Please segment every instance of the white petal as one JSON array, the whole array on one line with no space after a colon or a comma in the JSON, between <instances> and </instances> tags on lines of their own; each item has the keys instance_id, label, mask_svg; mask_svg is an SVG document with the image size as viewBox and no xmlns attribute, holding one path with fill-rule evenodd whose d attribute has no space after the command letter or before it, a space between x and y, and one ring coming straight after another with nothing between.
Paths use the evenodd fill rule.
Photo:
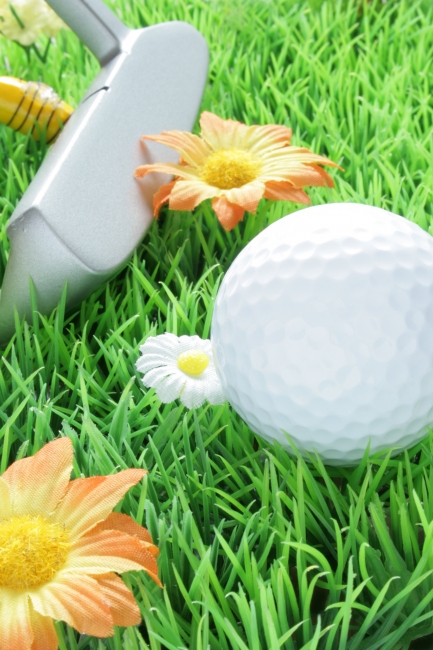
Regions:
<instances>
[{"instance_id":1,"label":"white petal","mask_svg":"<svg viewBox=\"0 0 433 650\"><path fill-rule=\"evenodd\" d=\"M203 350L211 354L212 354L212 344L210 340L208 339L206 339L201 341L202 346Z\"/></svg>"},{"instance_id":2,"label":"white petal","mask_svg":"<svg viewBox=\"0 0 433 650\"><path fill-rule=\"evenodd\" d=\"M180 347L182 347L182 352L191 349L198 349L203 350L203 339L196 335L186 336L188 335L182 335L179 339Z\"/></svg>"},{"instance_id":3,"label":"white petal","mask_svg":"<svg viewBox=\"0 0 433 650\"><path fill-rule=\"evenodd\" d=\"M210 382L215 381L219 382L215 367L213 363L213 359L211 359L211 361L208 366L202 374L201 376L206 382Z\"/></svg>"},{"instance_id":4,"label":"white petal","mask_svg":"<svg viewBox=\"0 0 433 650\"><path fill-rule=\"evenodd\" d=\"M165 354L166 353L171 354L172 351L175 350L179 343L179 339L174 335L169 333L165 333L165 334L152 337L149 337L141 347L140 345L140 352L145 353L152 352Z\"/></svg>"},{"instance_id":5,"label":"white petal","mask_svg":"<svg viewBox=\"0 0 433 650\"><path fill-rule=\"evenodd\" d=\"M221 384L218 379L214 382L210 382L207 386L206 391L206 397L211 405L218 405L224 403L227 399Z\"/></svg>"},{"instance_id":6,"label":"white petal","mask_svg":"<svg viewBox=\"0 0 433 650\"><path fill-rule=\"evenodd\" d=\"M189 342L193 345L200 344L202 343L203 339L197 335L182 335L179 337L179 341L183 343L184 341Z\"/></svg>"},{"instance_id":7,"label":"white petal","mask_svg":"<svg viewBox=\"0 0 433 650\"><path fill-rule=\"evenodd\" d=\"M193 408L197 408L201 406L205 401L205 382L194 380L196 379L188 379L186 383L185 387L180 397L183 404L189 409Z\"/></svg>"},{"instance_id":8,"label":"white petal","mask_svg":"<svg viewBox=\"0 0 433 650\"><path fill-rule=\"evenodd\" d=\"M161 368L154 368L145 374L142 379L143 384L147 387L157 387L161 382L166 377L174 373L173 369Z\"/></svg>"},{"instance_id":9,"label":"white petal","mask_svg":"<svg viewBox=\"0 0 433 650\"><path fill-rule=\"evenodd\" d=\"M178 398L186 381L185 377L179 374L177 374L165 378L158 386L156 391L157 395L161 402L165 403L169 403L173 401Z\"/></svg>"},{"instance_id":10,"label":"white petal","mask_svg":"<svg viewBox=\"0 0 433 650\"><path fill-rule=\"evenodd\" d=\"M176 360L170 359L161 355L151 354L147 354L142 357L138 359L136 363L136 367L139 371L144 373L153 368L166 366L167 367L176 367Z\"/></svg>"}]
</instances>

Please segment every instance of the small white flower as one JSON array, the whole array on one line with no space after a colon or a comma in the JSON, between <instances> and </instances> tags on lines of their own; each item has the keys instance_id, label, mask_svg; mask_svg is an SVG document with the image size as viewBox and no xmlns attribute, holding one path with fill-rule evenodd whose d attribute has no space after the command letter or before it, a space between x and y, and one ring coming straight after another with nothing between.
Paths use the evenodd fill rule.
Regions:
<instances>
[{"instance_id":1,"label":"small white flower","mask_svg":"<svg viewBox=\"0 0 433 650\"><path fill-rule=\"evenodd\" d=\"M196 408L200 406L207 400L213 405L222 404L226 399L222 387L216 373L212 352L212 346L210 340L204 340L197 336L182 336L178 337L170 333L148 338L140 348L141 355L136 364L137 369L145 374L142 379L145 386L156 388L156 393L161 402L168 403L180 397L182 403L188 408Z\"/></svg>"},{"instance_id":2,"label":"small white flower","mask_svg":"<svg viewBox=\"0 0 433 650\"><path fill-rule=\"evenodd\" d=\"M47 4L44 0L0 0L0 32L9 39L16 41L24 46L28 46L33 43L43 34L51 38L55 36L63 28L67 28L67 26Z\"/></svg>"}]
</instances>

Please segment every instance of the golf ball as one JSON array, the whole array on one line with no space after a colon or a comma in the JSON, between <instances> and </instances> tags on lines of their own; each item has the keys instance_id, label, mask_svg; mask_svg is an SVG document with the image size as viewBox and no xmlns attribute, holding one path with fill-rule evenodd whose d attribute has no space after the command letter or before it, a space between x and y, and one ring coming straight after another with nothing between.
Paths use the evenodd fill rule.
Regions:
<instances>
[{"instance_id":1,"label":"golf ball","mask_svg":"<svg viewBox=\"0 0 433 650\"><path fill-rule=\"evenodd\" d=\"M354 465L361 459L369 443L371 454L390 448L407 448L421 440L433 423L433 238L412 222L382 209L358 204L340 203L311 207L285 217L271 225L251 241L233 262L224 278L216 298L212 320L211 337L216 368L229 402L253 431L269 441L276 440L291 451L286 433L301 453L316 451L325 463L332 465Z\"/></svg>"}]
</instances>

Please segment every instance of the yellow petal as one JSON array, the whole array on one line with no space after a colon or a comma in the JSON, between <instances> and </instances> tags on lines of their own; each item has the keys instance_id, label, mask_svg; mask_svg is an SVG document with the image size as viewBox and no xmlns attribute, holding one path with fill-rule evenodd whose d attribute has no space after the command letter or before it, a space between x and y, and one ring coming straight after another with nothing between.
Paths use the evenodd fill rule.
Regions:
<instances>
[{"instance_id":1,"label":"yellow petal","mask_svg":"<svg viewBox=\"0 0 433 650\"><path fill-rule=\"evenodd\" d=\"M143 136L141 140L148 140L163 144L179 152L185 161L194 166L200 166L206 158L211 152L210 148L203 139L196 135L190 133L173 130L175 131L165 131L158 135L154 136Z\"/></svg>"},{"instance_id":2,"label":"yellow petal","mask_svg":"<svg viewBox=\"0 0 433 650\"><path fill-rule=\"evenodd\" d=\"M52 619L48 617L42 616L39 613L35 612L32 606L30 606L30 611L31 623L34 635L33 645L31 646L31 650L58 650L58 639Z\"/></svg>"},{"instance_id":3,"label":"yellow petal","mask_svg":"<svg viewBox=\"0 0 433 650\"><path fill-rule=\"evenodd\" d=\"M114 635L113 620L108 604L104 601L103 594L96 579L85 575L75 576L60 575L56 580L36 590L30 591L29 596L34 608L41 615L57 620L61 620L67 623L81 633L98 637L108 637Z\"/></svg>"},{"instance_id":4,"label":"yellow petal","mask_svg":"<svg viewBox=\"0 0 433 650\"><path fill-rule=\"evenodd\" d=\"M14 462L3 475L2 479L8 484L10 491L11 508L13 516L42 514L46 516L53 512L66 491L72 469L73 450L71 441L67 438L60 438L47 444L33 456Z\"/></svg>"},{"instance_id":5,"label":"yellow petal","mask_svg":"<svg viewBox=\"0 0 433 650\"><path fill-rule=\"evenodd\" d=\"M150 574L161 587L161 583L157 577L158 569L154 555L148 551L138 538L126 534L117 530L104 530L95 534L89 533L78 540L71 550L66 564L62 572L70 574L75 573L100 574L113 571L120 573L131 570L144 570Z\"/></svg>"},{"instance_id":6,"label":"yellow petal","mask_svg":"<svg viewBox=\"0 0 433 650\"><path fill-rule=\"evenodd\" d=\"M106 520L98 524L91 530L91 534L94 535L104 530L117 530L125 533L131 536L136 537L141 541L153 546L154 551L150 551L154 555L158 555L159 552L156 546L154 546L151 536L148 530L137 523L129 515L113 512L108 516Z\"/></svg>"},{"instance_id":7,"label":"yellow petal","mask_svg":"<svg viewBox=\"0 0 433 650\"><path fill-rule=\"evenodd\" d=\"M0 588L0 644L1 650L32 650L32 645L34 638L34 634L31 623L28 595L24 592L17 591L10 589Z\"/></svg>"},{"instance_id":8,"label":"yellow petal","mask_svg":"<svg viewBox=\"0 0 433 650\"><path fill-rule=\"evenodd\" d=\"M139 608L132 593L118 576L113 573L108 573L103 575L94 577L97 581L102 594L103 600L108 604L114 625L121 626L127 626L138 625L141 621L141 616Z\"/></svg>"},{"instance_id":9,"label":"yellow petal","mask_svg":"<svg viewBox=\"0 0 433 650\"><path fill-rule=\"evenodd\" d=\"M139 469L129 469L121 471L114 475L73 480L69 484L67 493L54 514L54 520L68 527L71 540L80 536L108 516L118 502L130 488L139 482L147 471Z\"/></svg>"},{"instance_id":10,"label":"yellow petal","mask_svg":"<svg viewBox=\"0 0 433 650\"><path fill-rule=\"evenodd\" d=\"M1 506L0 511L0 521L10 519L12 515L11 513L10 498L10 492L8 484L0 476L0 502Z\"/></svg>"}]
</instances>

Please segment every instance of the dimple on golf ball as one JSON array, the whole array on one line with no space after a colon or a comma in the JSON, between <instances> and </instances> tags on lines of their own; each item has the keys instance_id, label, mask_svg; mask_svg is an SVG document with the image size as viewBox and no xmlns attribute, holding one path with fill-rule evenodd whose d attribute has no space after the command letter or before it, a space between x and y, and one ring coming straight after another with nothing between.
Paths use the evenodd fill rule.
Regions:
<instances>
[{"instance_id":1,"label":"dimple on golf ball","mask_svg":"<svg viewBox=\"0 0 433 650\"><path fill-rule=\"evenodd\" d=\"M340 203L311 207L283 218L267 228L250 242L234 261L224 278L215 302L211 331L211 337L217 372L230 403L253 431L269 441L277 440L291 452L286 433L300 452L315 452L329 465L354 465L362 458L369 443L371 454L390 448L407 448L421 440L433 423L433 238L414 223L381 209L359 204Z\"/></svg>"}]
</instances>

